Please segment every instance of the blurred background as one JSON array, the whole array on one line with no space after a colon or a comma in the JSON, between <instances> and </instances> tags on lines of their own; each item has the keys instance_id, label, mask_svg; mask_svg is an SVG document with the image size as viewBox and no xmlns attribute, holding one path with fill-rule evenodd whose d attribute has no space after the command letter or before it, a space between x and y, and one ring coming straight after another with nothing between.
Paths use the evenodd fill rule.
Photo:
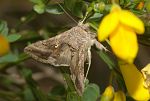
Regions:
<instances>
[{"instance_id":1,"label":"blurred background","mask_svg":"<svg viewBox=\"0 0 150 101\"><path fill-rule=\"evenodd\" d=\"M21 59L16 61L18 62L8 63L3 63L4 59L0 57L0 101L6 101L3 99L7 99L8 101L22 101L15 95L18 95L18 92L23 92L21 96L27 100L25 101L33 101L30 99L28 100L28 97L31 96L29 92L31 92L30 91L27 86L27 80L25 80L24 76L26 76L27 72L23 73L22 66L32 71L32 76L35 81L37 81L37 85L41 88L42 92L47 93L53 88L57 86L65 84L62 76L58 69L38 62L24 55L24 50L23 52L24 47L33 42L51 37L71 27L71 26L75 26L76 24L68 15L64 13L59 15L56 15L47 13L41 14L37 14L32 10L33 4L28 0L0 0L0 20L3 20L7 22L7 25L9 29L9 34L13 34L16 33L21 35L20 39L14 42L10 43L12 54L14 54L21 57L22 56L24 58L18 58ZM109 85L110 73L109 67L108 66L98 55L94 49L92 49L92 63L88 77L89 81L90 82L98 84L100 87L100 91L103 92L105 87ZM140 69L150 62L150 47L147 45L139 44L140 49L139 50L137 58L136 57L135 63L139 68ZM108 51L108 56L115 60L114 54L113 56L111 52L109 53ZM15 56L11 56L13 57L7 57L14 60L18 57ZM75 20L78 20L78 18L74 17ZM25 20L28 16L29 20ZM109 50L110 48L111 47L106 46ZM15 99L11 100L11 98Z\"/></svg>"}]
</instances>

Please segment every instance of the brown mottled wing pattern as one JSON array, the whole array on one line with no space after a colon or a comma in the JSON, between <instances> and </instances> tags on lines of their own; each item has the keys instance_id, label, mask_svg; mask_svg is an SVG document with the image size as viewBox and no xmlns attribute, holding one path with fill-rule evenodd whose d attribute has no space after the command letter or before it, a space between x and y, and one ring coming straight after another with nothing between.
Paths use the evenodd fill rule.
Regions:
<instances>
[{"instance_id":1,"label":"brown mottled wing pattern","mask_svg":"<svg viewBox=\"0 0 150 101\"><path fill-rule=\"evenodd\" d=\"M47 40L39 41L30 45L25 48L25 52L30 55L34 59L43 63L47 63L52 65L55 66L70 66L71 77L73 81L76 86L77 91L81 96L84 90L84 64L86 60L90 61L91 58L89 52L90 54L90 49L92 45L96 43L95 35L92 35L87 26L85 25L79 25L75 27L74 27L67 31L62 33L62 34L56 36L48 39Z\"/></svg>"},{"instance_id":2,"label":"brown mottled wing pattern","mask_svg":"<svg viewBox=\"0 0 150 101\"><path fill-rule=\"evenodd\" d=\"M39 41L28 46L24 49L26 53L36 60L40 62L49 64L55 66L70 66L71 58L71 52L70 48L68 44L58 42L60 41L59 39L60 35L57 36L46 40L40 41Z\"/></svg>"}]
</instances>

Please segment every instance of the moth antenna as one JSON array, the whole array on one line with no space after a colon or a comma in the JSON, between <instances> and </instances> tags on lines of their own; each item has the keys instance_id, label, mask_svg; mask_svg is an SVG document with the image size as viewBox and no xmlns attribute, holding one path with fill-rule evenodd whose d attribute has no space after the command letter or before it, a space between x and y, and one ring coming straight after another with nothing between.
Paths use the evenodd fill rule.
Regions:
<instances>
[{"instance_id":1,"label":"moth antenna","mask_svg":"<svg viewBox=\"0 0 150 101\"><path fill-rule=\"evenodd\" d=\"M84 17L84 18L78 23L83 24L86 19L88 15L87 11Z\"/></svg>"},{"instance_id":2,"label":"moth antenna","mask_svg":"<svg viewBox=\"0 0 150 101\"><path fill-rule=\"evenodd\" d=\"M57 2L56 2L65 13L67 16L77 24L79 23L66 11L62 6L62 5Z\"/></svg>"}]
</instances>

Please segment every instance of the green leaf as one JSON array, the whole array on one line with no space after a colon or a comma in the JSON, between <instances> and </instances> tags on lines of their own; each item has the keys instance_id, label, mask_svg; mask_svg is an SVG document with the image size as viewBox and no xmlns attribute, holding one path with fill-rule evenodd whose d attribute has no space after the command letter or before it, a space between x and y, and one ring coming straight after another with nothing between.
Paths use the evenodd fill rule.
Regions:
<instances>
[{"instance_id":1,"label":"green leaf","mask_svg":"<svg viewBox=\"0 0 150 101\"><path fill-rule=\"evenodd\" d=\"M78 0L64 0L65 7L69 10L72 11L75 6L76 2L80 1Z\"/></svg>"},{"instance_id":2,"label":"green leaf","mask_svg":"<svg viewBox=\"0 0 150 101\"><path fill-rule=\"evenodd\" d=\"M82 10L83 12L83 7L85 7L85 2L83 2L80 0L64 0L64 4L67 9L71 11L72 14L80 18L83 18L83 13Z\"/></svg>"},{"instance_id":3,"label":"green leaf","mask_svg":"<svg viewBox=\"0 0 150 101\"><path fill-rule=\"evenodd\" d=\"M45 3L48 1L46 0L29 0L35 4L33 7L34 11L35 11L39 14L41 14L45 12Z\"/></svg>"},{"instance_id":4,"label":"green leaf","mask_svg":"<svg viewBox=\"0 0 150 101\"><path fill-rule=\"evenodd\" d=\"M95 30L97 31L98 29L99 24L94 21L91 21L87 23L91 26L89 27L91 27Z\"/></svg>"},{"instance_id":5,"label":"green leaf","mask_svg":"<svg viewBox=\"0 0 150 101\"><path fill-rule=\"evenodd\" d=\"M45 4L41 3L41 4L34 5L33 9L39 14L41 14L45 12Z\"/></svg>"},{"instance_id":6,"label":"green leaf","mask_svg":"<svg viewBox=\"0 0 150 101\"><path fill-rule=\"evenodd\" d=\"M88 86L86 87L84 92L83 95L82 101L96 101L100 95L100 91L98 86L95 84L88 84L90 85L86 85Z\"/></svg>"},{"instance_id":7,"label":"green leaf","mask_svg":"<svg viewBox=\"0 0 150 101\"><path fill-rule=\"evenodd\" d=\"M82 2L77 2L75 5L74 9L73 7L72 13L76 16L80 18L83 18L83 14L82 10L84 6L84 3Z\"/></svg>"},{"instance_id":8,"label":"green leaf","mask_svg":"<svg viewBox=\"0 0 150 101\"><path fill-rule=\"evenodd\" d=\"M114 69L112 68L116 67L115 64L109 56L103 51L98 51L98 53L102 60L107 64L110 69Z\"/></svg>"},{"instance_id":9,"label":"green leaf","mask_svg":"<svg viewBox=\"0 0 150 101\"><path fill-rule=\"evenodd\" d=\"M99 13L94 13L94 15L89 18L92 19L98 19L102 18L103 14Z\"/></svg>"},{"instance_id":10,"label":"green leaf","mask_svg":"<svg viewBox=\"0 0 150 101\"><path fill-rule=\"evenodd\" d=\"M9 63L18 61L18 56L11 53L9 54L8 54L4 56L0 57L0 63Z\"/></svg>"},{"instance_id":11,"label":"green leaf","mask_svg":"<svg viewBox=\"0 0 150 101\"><path fill-rule=\"evenodd\" d=\"M0 34L5 35L3 36L7 36L8 32L8 29L6 21L0 21Z\"/></svg>"},{"instance_id":12,"label":"green leaf","mask_svg":"<svg viewBox=\"0 0 150 101\"><path fill-rule=\"evenodd\" d=\"M11 34L7 36L8 41L10 42L14 42L21 38L21 35L19 34Z\"/></svg>"},{"instance_id":13,"label":"green leaf","mask_svg":"<svg viewBox=\"0 0 150 101\"><path fill-rule=\"evenodd\" d=\"M57 4L52 4L54 5L48 5L46 8L46 12L50 13L51 14L62 14L63 12L62 8Z\"/></svg>"}]
</instances>

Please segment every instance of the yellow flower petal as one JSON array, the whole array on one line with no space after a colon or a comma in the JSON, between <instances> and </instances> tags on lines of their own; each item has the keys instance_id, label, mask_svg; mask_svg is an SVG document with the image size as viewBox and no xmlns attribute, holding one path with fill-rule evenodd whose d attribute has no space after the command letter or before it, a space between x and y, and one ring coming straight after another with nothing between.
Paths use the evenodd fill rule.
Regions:
<instances>
[{"instance_id":1,"label":"yellow flower petal","mask_svg":"<svg viewBox=\"0 0 150 101\"><path fill-rule=\"evenodd\" d=\"M9 42L7 40L4 36L0 35L0 56L4 55L9 52L10 48L9 46Z\"/></svg>"},{"instance_id":2,"label":"yellow flower petal","mask_svg":"<svg viewBox=\"0 0 150 101\"><path fill-rule=\"evenodd\" d=\"M136 100L139 101L148 101L149 97L150 99L149 90L147 89L143 86L144 80L142 75L140 71L138 71L138 70L134 64L131 64L119 63L120 69L122 73L123 77L125 81L126 86L130 96Z\"/></svg>"},{"instance_id":3,"label":"yellow flower petal","mask_svg":"<svg viewBox=\"0 0 150 101\"><path fill-rule=\"evenodd\" d=\"M114 53L121 59L124 60L129 63L132 63L137 54L138 50L138 46L136 34L130 29L124 26L120 25L117 30L113 32L114 33L110 35L110 44Z\"/></svg>"},{"instance_id":4,"label":"yellow flower petal","mask_svg":"<svg viewBox=\"0 0 150 101\"><path fill-rule=\"evenodd\" d=\"M115 29L119 23L119 21L118 16L116 12L112 13L111 13L105 16L103 20L102 20L98 30L98 37L99 41L104 41Z\"/></svg>"},{"instance_id":5,"label":"yellow flower petal","mask_svg":"<svg viewBox=\"0 0 150 101\"><path fill-rule=\"evenodd\" d=\"M107 87L106 88L104 92L101 97L100 101L112 101L114 96L114 88L110 85Z\"/></svg>"},{"instance_id":6,"label":"yellow flower petal","mask_svg":"<svg viewBox=\"0 0 150 101\"><path fill-rule=\"evenodd\" d=\"M144 28L144 24L143 23L139 18L129 11L125 10L122 10L119 15L119 18L121 23L126 25L134 29L135 32L139 34L143 34L145 30Z\"/></svg>"},{"instance_id":7,"label":"yellow flower petal","mask_svg":"<svg viewBox=\"0 0 150 101\"><path fill-rule=\"evenodd\" d=\"M126 97L123 91L119 91L115 92L113 101L126 101Z\"/></svg>"}]
</instances>

